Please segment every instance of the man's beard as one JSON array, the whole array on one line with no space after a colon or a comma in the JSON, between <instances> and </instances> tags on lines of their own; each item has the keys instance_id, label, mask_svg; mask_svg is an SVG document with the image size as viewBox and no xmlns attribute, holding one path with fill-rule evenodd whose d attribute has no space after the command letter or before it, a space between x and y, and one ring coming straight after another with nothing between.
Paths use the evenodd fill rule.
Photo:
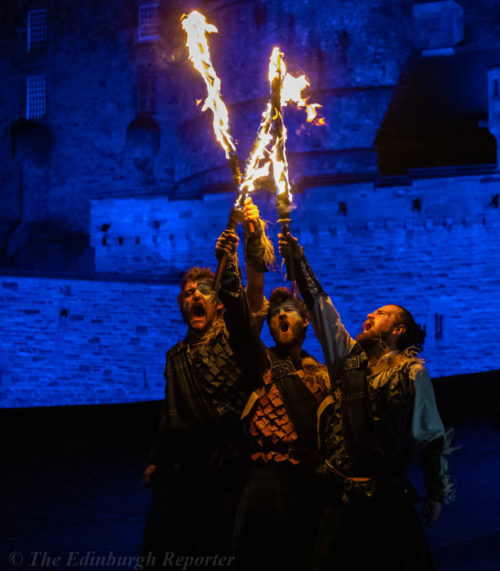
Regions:
<instances>
[{"instance_id":1,"label":"man's beard","mask_svg":"<svg viewBox=\"0 0 500 571\"><path fill-rule=\"evenodd\" d=\"M373 334L370 329L369 331L364 331L358 334L355 339L361 346L367 354L373 354L377 352L385 353L387 350L387 346L385 342L384 337L387 339L387 334L380 334L382 335Z\"/></svg>"},{"instance_id":2,"label":"man's beard","mask_svg":"<svg viewBox=\"0 0 500 571\"><path fill-rule=\"evenodd\" d=\"M209 321L203 329L195 329L190 326L188 330L187 338L188 338L193 347L198 348L210 342L225 329L225 324L224 319L220 316L216 315L213 319Z\"/></svg>"}]
</instances>

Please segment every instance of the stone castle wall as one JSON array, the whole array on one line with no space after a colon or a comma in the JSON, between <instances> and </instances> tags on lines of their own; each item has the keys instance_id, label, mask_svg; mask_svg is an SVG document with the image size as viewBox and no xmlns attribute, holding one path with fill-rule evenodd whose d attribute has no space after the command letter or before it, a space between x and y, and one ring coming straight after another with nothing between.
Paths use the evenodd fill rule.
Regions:
<instances>
[{"instance_id":1,"label":"stone castle wall","mask_svg":"<svg viewBox=\"0 0 500 571\"><path fill-rule=\"evenodd\" d=\"M214 195L202 200L179 201L132 199L95 201L91 212L97 271L102 272L103 281L2 276L0 293L3 314L0 394L3 406L28 406L50 404L124 402L162 398L164 385L162 376L165 350L186 334L176 301L180 271L194 265L215 266L213 248L217 235L225 226L231 195ZM327 293L335 300L348 331L357 333L367 313L389 301L407 306L427 329L427 339L423 355L434 377L500 369L500 361L496 331L500 304L498 293L500 285L498 237L500 233L500 213L493 200L500 185L499 176L476 176L415 179L407 186L382 187L369 183L308 190L297 196L292 228L304 246L310 262ZM272 197L255 196L265 218L272 222L276 219ZM285 282L279 271L266 274L266 292ZM321 351L311 330L306 340L306 349L321 359ZM122 273L122 280L104 279L108 272ZM271 223L270 234L275 237L278 229ZM106 233L100 230L103 224L110 224Z\"/></svg>"}]
</instances>

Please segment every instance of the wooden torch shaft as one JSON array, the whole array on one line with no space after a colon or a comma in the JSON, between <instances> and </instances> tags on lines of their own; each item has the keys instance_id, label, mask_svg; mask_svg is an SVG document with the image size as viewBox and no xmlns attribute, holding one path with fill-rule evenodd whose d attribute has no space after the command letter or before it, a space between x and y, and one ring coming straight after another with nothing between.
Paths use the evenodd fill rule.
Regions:
<instances>
[{"instance_id":1,"label":"wooden torch shaft","mask_svg":"<svg viewBox=\"0 0 500 571\"><path fill-rule=\"evenodd\" d=\"M223 254L225 255L219 260L214 279L213 286L214 290L217 291L220 289L221 281L222 277L228 258L227 254ZM234 231L236 229L238 222L238 212L234 207L230 212L228 221L226 229Z\"/></svg>"},{"instance_id":2,"label":"wooden torch shaft","mask_svg":"<svg viewBox=\"0 0 500 571\"><path fill-rule=\"evenodd\" d=\"M294 263L292 256L285 256L284 258L285 260L287 279L291 282L296 280L296 275ZM281 224L282 234L285 235L290 233L290 226L291 220L288 218L284 219L280 219L277 221Z\"/></svg>"}]
</instances>

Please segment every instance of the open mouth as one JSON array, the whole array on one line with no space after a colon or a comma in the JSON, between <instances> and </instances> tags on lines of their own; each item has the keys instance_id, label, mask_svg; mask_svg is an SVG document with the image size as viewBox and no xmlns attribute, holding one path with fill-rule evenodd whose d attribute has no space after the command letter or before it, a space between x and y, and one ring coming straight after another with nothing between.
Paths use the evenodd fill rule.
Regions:
<instances>
[{"instance_id":1,"label":"open mouth","mask_svg":"<svg viewBox=\"0 0 500 571\"><path fill-rule=\"evenodd\" d=\"M289 329L289 325L286 321L280 323L280 331L284 333L286 333Z\"/></svg>"},{"instance_id":2,"label":"open mouth","mask_svg":"<svg viewBox=\"0 0 500 571\"><path fill-rule=\"evenodd\" d=\"M193 316L198 317L200 317L205 316L206 312L205 313L205 308L201 305L199 304L193 305L192 312Z\"/></svg>"}]
</instances>

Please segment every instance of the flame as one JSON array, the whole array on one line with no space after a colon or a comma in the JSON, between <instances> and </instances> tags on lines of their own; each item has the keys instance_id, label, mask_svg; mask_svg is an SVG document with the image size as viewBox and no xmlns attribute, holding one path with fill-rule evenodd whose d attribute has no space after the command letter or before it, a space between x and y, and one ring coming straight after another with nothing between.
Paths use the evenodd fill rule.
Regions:
<instances>
[{"instance_id":1,"label":"flame","mask_svg":"<svg viewBox=\"0 0 500 571\"><path fill-rule=\"evenodd\" d=\"M288 177L288 167L285 147L287 132L281 114L281 110L268 103L263 113L255 142L247 161L238 197L235 204L236 207L241 207L247 194L254 189L258 180L270 176L271 168L278 195L282 195L291 201L290 183ZM287 72L282 52L276 46L272 51L269 63L268 77L271 87L274 80L279 80L281 85L281 92L278 100L282 108L293 103L299 108L306 111L307 121L319 125L326 125L325 119L317 114L322 105L315 103L309 104L308 99L303 97L302 93L310 84L305 76L294 77ZM276 135L273 131L273 125L279 118L281 122L280 131L281 142L277 140Z\"/></svg>"},{"instance_id":2,"label":"flame","mask_svg":"<svg viewBox=\"0 0 500 571\"><path fill-rule=\"evenodd\" d=\"M247 194L255 188L258 179L267 178L272 172L278 194L284 197L291 202L291 195L285 146L287 133L280 109L293 102L301 109L305 109L308 123L324 124L324 120L318 117L319 104L309 104L301 92L310 85L305 76L295 77L287 72L281 51L276 46L271 53L268 72L270 84L276 83L279 87L278 99L268 103L263 113L257 136L256 141L247 161L244 175L239 188L238 196L235 203L235 207L241 207ZM233 172L239 181L239 171L237 164L236 148L230 133L228 112L220 94L221 82L216 73L211 60L207 37L207 33L218 33L217 28L207 22L205 17L196 10L181 18L183 28L186 32L189 57L195 68L201 75L207 87L207 97L201 111L211 109L213 114L213 124L214 132L232 166ZM273 100L273 91L271 87L271 100Z\"/></svg>"},{"instance_id":3,"label":"flame","mask_svg":"<svg viewBox=\"0 0 500 571\"><path fill-rule=\"evenodd\" d=\"M261 122L257 134L256 140L248 158L236 202L234 207L241 208L247 194L255 188L257 180L268 177L270 173L271 164L269 147L273 137L271 130L272 125L271 116L271 112L272 108L271 103L268 103L264 112L263 111Z\"/></svg>"},{"instance_id":4,"label":"flame","mask_svg":"<svg viewBox=\"0 0 500 571\"><path fill-rule=\"evenodd\" d=\"M302 93L310 84L305 75L296 77L287 72L282 52L280 52L279 48L275 47L272 52L269 70L269 79L271 83L274 76L276 77L278 64L281 69L281 106L284 107L291 103L295 103L298 108L306 110L307 122L313 122L318 125L325 124L324 118L318 116L318 110L323 106L317 103L308 104L308 98L304 98ZM278 59L281 60L280 64L277 63Z\"/></svg>"},{"instance_id":5,"label":"flame","mask_svg":"<svg viewBox=\"0 0 500 571\"><path fill-rule=\"evenodd\" d=\"M282 152L280 149L280 144L278 143L274 145L271 154L271 159L273 167L273 172L276 188L277 196L281 197L291 203L292 201L292 194L290 189L290 185L288 173L288 165L286 157L285 145L286 137L286 129L285 131L283 141L281 145L282 147Z\"/></svg>"},{"instance_id":6,"label":"flame","mask_svg":"<svg viewBox=\"0 0 500 571\"><path fill-rule=\"evenodd\" d=\"M223 148L227 159L236 156L236 148L229 129L229 118L227 109L220 94L221 82L216 73L212 63L207 38L207 33L218 33L217 28L207 22L205 16L195 10L188 15L182 15L182 25L187 35L187 45L189 52L189 58L195 68L201 75L206 85L208 94L201 111L211 109L213 114L213 125L215 136Z\"/></svg>"},{"instance_id":7,"label":"flame","mask_svg":"<svg viewBox=\"0 0 500 571\"><path fill-rule=\"evenodd\" d=\"M298 108L306 110L307 122L313 123L317 125L326 125L325 119L318 114L318 109L322 108L322 105L317 103L308 103L308 98L303 98L302 91L307 88L310 84L306 77L303 75L295 77L286 72L283 78L281 102L283 108L290 103L295 103Z\"/></svg>"},{"instance_id":8,"label":"flame","mask_svg":"<svg viewBox=\"0 0 500 571\"><path fill-rule=\"evenodd\" d=\"M294 78L287 73L283 54L276 46L272 52L269 67L269 79L271 87L272 123L272 130L274 137L274 143L270 155L278 200L283 204L290 204L292 200L288 172L288 165L286 155L286 149L287 131L283 120L282 109L290 100L296 103L304 101L301 96L302 88L299 92L295 87L301 83L306 87L308 83L300 78ZM284 90L286 79L288 86L293 85L295 89ZM287 80L287 76L292 79L297 81Z\"/></svg>"}]
</instances>

